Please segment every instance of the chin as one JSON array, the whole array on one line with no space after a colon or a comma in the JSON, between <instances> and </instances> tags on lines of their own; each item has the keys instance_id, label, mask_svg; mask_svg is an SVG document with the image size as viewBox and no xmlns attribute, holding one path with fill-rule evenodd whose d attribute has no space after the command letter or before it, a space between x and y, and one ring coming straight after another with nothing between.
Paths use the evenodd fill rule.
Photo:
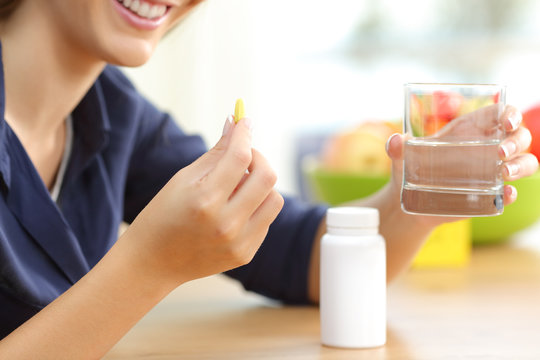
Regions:
<instances>
[{"instance_id":1,"label":"chin","mask_svg":"<svg viewBox=\"0 0 540 360\"><path fill-rule=\"evenodd\" d=\"M136 67L146 64L153 54L155 49L155 45L145 42L140 42L137 44L124 43L120 46L114 47L115 48L102 58L108 63L114 65L126 67Z\"/></svg>"}]
</instances>

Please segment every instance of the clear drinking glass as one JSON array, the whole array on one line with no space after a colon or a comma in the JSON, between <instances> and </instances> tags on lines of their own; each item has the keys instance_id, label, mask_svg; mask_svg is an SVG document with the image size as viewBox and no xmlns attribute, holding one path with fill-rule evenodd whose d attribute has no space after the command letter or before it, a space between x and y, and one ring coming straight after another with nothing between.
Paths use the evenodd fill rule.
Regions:
<instances>
[{"instance_id":1,"label":"clear drinking glass","mask_svg":"<svg viewBox=\"0 0 540 360\"><path fill-rule=\"evenodd\" d=\"M428 84L413 83L405 85L405 110L404 127L406 138L404 149L404 170L401 202L403 210L409 213L454 216L489 216L501 214L503 210L503 194L502 161L498 153L499 146L504 134L501 118L505 103L505 87L501 85L475 84Z\"/></svg>"}]
</instances>

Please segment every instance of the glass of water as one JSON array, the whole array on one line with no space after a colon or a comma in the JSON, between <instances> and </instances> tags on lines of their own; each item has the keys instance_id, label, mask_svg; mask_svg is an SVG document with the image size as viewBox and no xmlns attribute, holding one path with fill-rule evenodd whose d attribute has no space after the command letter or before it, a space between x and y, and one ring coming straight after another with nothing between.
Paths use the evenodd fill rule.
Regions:
<instances>
[{"instance_id":1,"label":"glass of water","mask_svg":"<svg viewBox=\"0 0 540 360\"><path fill-rule=\"evenodd\" d=\"M489 216L501 214L503 210L503 192L502 161L498 152L499 146L504 136L504 130L501 119L505 104L505 87L501 85L475 84L430 84L412 83L405 85L405 107L404 128L406 136L404 148L404 170L401 200L403 210L407 213L453 216Z\"/></svg>"}]
</instances>

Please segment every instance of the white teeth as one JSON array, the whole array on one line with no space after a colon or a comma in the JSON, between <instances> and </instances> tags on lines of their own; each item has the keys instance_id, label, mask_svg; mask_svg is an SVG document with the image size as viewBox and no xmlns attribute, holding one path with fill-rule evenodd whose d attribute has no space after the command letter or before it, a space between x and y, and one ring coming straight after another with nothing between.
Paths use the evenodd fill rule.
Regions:
<instances>
[{"instance_id":1,"label":"white teeth","mask_svg":"<svg viewBox=\"0 0 540 360\"><path fill-rule=\"evenodd\" d=\"M138 15L142 17L148 18L149 16L150 10L150 6L148 3L144 2L140 5L140 6L137 12Z\"/></svg>"},{"instance_id":2,"label":"white teeth","mask_svg":"<svg viewBox=\"0 0 540 360\"><path fill-rule=\"evenodd\" d=\"M134 0L129 8L134 12L137 13L139 9L140 5L140 1L138 0Z\"/></svg>"},{"instance_id":3,"label":"white teeth","mask_svg":"<svg viewBox=\"0 0 540 360\"><path fill-rule=\"evenodd\" d=\"M167 11L167 7L164 5L162 6L160 6L160 10L158 14L160 14L157 16L161 17L164 16Z\"/></svg>"},{"instance_id":4,"label":"white teeth","mask_svg":"<svg viewBox=\"0 0 540 360\"><path fill-rule=\"evenodd\" d=\"M149 12L148 18L152 19L158 16L158 10L159 12L158 6L152 6Z\"/></svg>"},{"instance_id":5,"label":"white teeth","mask_svg":"<svg viewBox=\"0 0 540 360\"><path fill-rule=\"evenodd\" d=\"M167 9L168 8L164 5L161 5L153 7L158 10L156 10L156 15L153 17L161 17L166 13Z\"/></svg>"},{"instance_id":6,"label":"white teeth","mask_svg":"<svg viewBox=\"0 0 540 360\"><path fill-rule=\"evenodd\" d=\"M129 9L133 12L140 16L148 19L152 19L161 17L165 14L167 10L167 6L163 5L154 5L141 0L118 0L123 6Z\"/></svg>"}]
</instances>

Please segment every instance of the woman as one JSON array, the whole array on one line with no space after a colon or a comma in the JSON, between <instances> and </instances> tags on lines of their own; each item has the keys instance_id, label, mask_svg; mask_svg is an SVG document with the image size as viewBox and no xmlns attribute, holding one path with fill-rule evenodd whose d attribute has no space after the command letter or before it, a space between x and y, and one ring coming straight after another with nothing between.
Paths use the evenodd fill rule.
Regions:
<instances>
[{"instance_id":1,"label":"woman","mask_svg":"<svg viewBox=\"0 0 540 360\"><path fill-rule=\"evenodd\" d=\"M117 69L106 64L137 66L147 62L159 40L200 1L176 0L0 0L1 22L0 33L2 53L0 147L1 198L0 203L0 333L0 358L96 358L104 355L144 314L176 287L188 281L224 271L243 282L245 287L287 302L305 303L318 301L318 262L319 240L324 230L324 207L309 207L292 199L283 199L273 188L276 177L261 154L251 148L250 121L242 118L236 125L228 118L220 140L208 153L199 137L185 135L171 119L143 99ZM392 181L385 189L360 204L380 208L382 233L387 241L389 280L405 267L430 231L446 219L405 215L399 207L402 138L396 134L388 140L388 152L394 164ZM537 169L536 158L520 152L530 144L530 133L519 126L521 114L509 106L503 117L509 134L499 149L505 162L507 180L513 180L530 174ZM123 219L132 225L116 242L116 230ZM515 201L515 188L505 187L505 204Z\"/></svg>"}]
</instances>

